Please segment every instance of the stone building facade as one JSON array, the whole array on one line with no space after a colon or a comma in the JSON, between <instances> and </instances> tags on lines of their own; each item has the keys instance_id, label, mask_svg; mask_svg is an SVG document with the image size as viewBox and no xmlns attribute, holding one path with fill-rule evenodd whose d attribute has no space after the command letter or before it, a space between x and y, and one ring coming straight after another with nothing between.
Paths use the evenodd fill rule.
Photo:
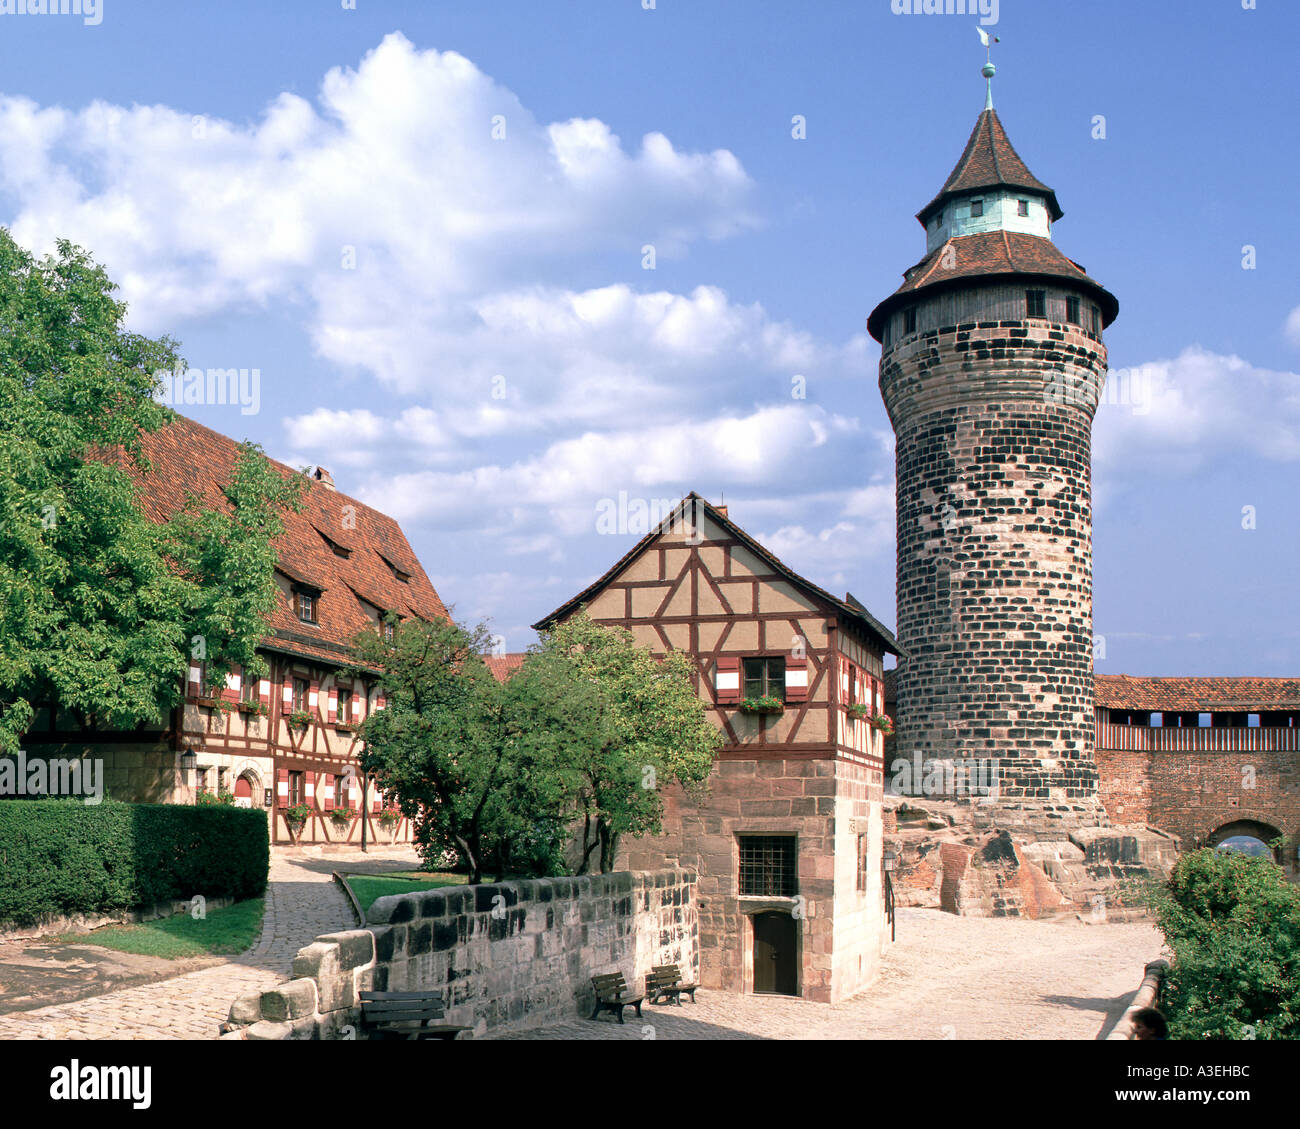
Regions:
<instances>
[{"instance_id":1,"label":"stone building facade","mask_svg":"<svg viewBox=\"0 0 1300 1129\"><path fill-rule=\"evenodd\" d=\"M698 872L701 985L738 992L774 992L833 1002L858 992L875 978L887 936L882 863L882 733L859 714L883 713L883 657L898 650L892 635L851 597L839 599L793 572L731 521L725 507L715 507L693 494L597 581L535 626L541 631L584 608L595 622L624 627L652 651L682 650L696 662L695 687L726 741L717 755L705 802L694 804L675 784L666 788L662 835L625 841L622 863L636 870L678 866ZM745 712L759 690L781 699L781 712L767 715Z\"/></svg>"},{"instance_id":2,"label":"stone building facade","mask_svg":"<svg viewBox=\"0 0 1300 1129\"><path fill-rule=\"evenodd\" d=\"M169 714L131 732L111 732L58 707L40 710L23 746L32 755L102 759L107 796L132 802L193 803L201 792L232 792L237 806L267 807L275 844L295 842L285 813L301 804L311 811L300 832L300 843L349 845L410 840L409 824L359 770L357 726L385 701L377 676L344 677L352 638L366 626L379 630L386 616L446 619L447 612L395 521L335 488L329 473L317 467L304 494L302 512L284 514L285 533L278 539L275 579L280 595L260 650L270 666L268 676L253 683L236 669L221 686L209 685L201 645L192 650L184 703ZM181 508L191 493L215 508L225 503L221 488L233 475L240 448L234 441L179 415L165 427L142 438L149 473L136 474L141 502L150 515L162 521ZM284 476L300 473L275 462ZM335 817L350 809L352 818Z\"/></svg>"},{"instance_id":3,"label":"stone building facade","mask_svg":"<svg viewBox=\"0 0 1300 1129\"><path fill-rule=\"evenodd\" d=\"M868 330L882 346L879 387L896 434L897 498L897 632L908 659L899 666L897 756L994 764L999 777L998 825L1032 836L1104 822L1093 755L1090 431L1108 364L1101 331L1117 316L1117 301L1052 243L1051 227L1062 216L1054 192L1031 174L1010 143L990 100L944 188L916 217L927 233L927 256L905 273L903 285L871 313Z\"/></svg>"}]
</instances>

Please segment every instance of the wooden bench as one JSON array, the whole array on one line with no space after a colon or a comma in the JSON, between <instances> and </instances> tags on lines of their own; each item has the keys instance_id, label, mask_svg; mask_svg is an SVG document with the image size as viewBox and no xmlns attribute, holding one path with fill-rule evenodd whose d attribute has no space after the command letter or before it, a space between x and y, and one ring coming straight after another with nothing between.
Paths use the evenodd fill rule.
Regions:
<instances>
[{"instance_id":1,"label":"wooden bench","mask_svg":"<svg viewBox=\"0 0 1300 1129\"><path fill-rule=\"evenodd\" d=\"M360 995L363 1022L373 1030L377 1038L414 1040L427 1039L453 1040L469 1027L441 1024L432 1025L432 1021L443 1019L445 1015L442 992L391 992L361 991Z\"/></svg>"},{"instance_id":2,"label":"wooden bench","mask_svg":"<svg viewBox=\"0 0 1300 1129\"><path fill-rule=\"evenodd\" d=\"M664 966L654 966L647 978L647 993L650 997L650 1002L655 1003L659 997L669 997L676 1005L680 1006L682 993L688 994L693 1004L695 1003L695 992L698 987L696 983L682 983L680 969L678 965L666 965Z\"/></svg>"},{"instance_id":3,"label":"wooden bench","mask_svg":"<svg viewBox=\"0 0 1300 1129\"><path fill-rule=\"evenodd\" d=\"M591 981L596 994L596 1004L590 1019L597 1020L601 1011L609 1011L617 1015L620 1025L624 1022L623 1009L631 1005L635 1008L637 1016L641 1017L641 1006L644 996L631 996L621 972L592 976Z\"/></svg>"}]
</instances>

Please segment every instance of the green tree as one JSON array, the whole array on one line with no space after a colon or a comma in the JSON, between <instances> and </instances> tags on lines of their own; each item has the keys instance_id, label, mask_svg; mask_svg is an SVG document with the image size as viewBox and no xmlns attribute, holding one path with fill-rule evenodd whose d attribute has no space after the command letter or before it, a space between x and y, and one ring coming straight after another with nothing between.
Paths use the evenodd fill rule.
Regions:
<instances>
[{"instance_id":1,"label":"green tree","mask_svg":"<svg viewBox=\"0 0 1300 1129\"><path fill-rule=\"evenodd\" d=\"M1294 1039L1300 1037L1300 892L1271 859L1206 848L1181 855L1167 884L1154 890L1150 901L1173 958L1161 1000L1170 1018L1170 1036L1181 1039Z\"/></svg>"},{"instance_id":2,"label":"green tree","mask_svg":"<svg viewBox=\"0 0 1300 1129\"><path fill-rule=\"evenodd\" d=\"M132 474L148 473L141 437L165 424L173 414L153 399L159 373L178 365L175 342L132 334L122 328L126 310L104 271L81 250L61 240L54 255L37 261L0 228L0 593L0 749L12 750L30 724L36 704L54 701L109 726L128 728L163 714L181 699L193 638L204 637L208 658L220 672L236 660L258 668L253 648L266 629L262 616L275 597L270 539L280 531L279 509L294 502L296 485L283 482L253 446L246 446L230 490L231 514L205 514L197 505L167 524L153 523L143 510Z\"/></svg>"},{"instance_id":3,"label":"green tree","mask_svg":"<svg viewBox=\"0 0 1300 1129\"><path fill-rule=\"evenodd\" d=\"M395 626L391 640L375 629L359 633L354 643L354 673L379 673L388 703L362 723L362 768L397 793L403 813L413 820L416 845L427 861L449 847L467 864L470 882L479 882L486 867L493 862L500 877L529 837L558 822L562 807L558 781L552 776L543 777L533 752L544 745L536 735L546 732L545 706L550 694L527 676L499 685L482 660L490 640L485 624L470 628L452 623L411 619Z\"/></svg>"},{"instance_id":4,"label":"green tree","mask_svg":"<svg viewBox=\"0 0 1300 1129\"><path fill-rule=\"evenodd\" d=\"M526 661L543 664L555 680L566 670L565 693L569 705L561 717L565 728L559 743L561 761L553 762L557 774L570 780L577 816L582 822L582 853L577 873L586 873L597 848L601 873L613 871L622 835L658 834L663 814L662 788L674 781L697 799L703 794L722 735L710 721L691 681L695 666L684 653L671 651L661 657L638 645L628 630L595 624L584 611L544 633L539 655Z\"/></svg>"}]
</instances>

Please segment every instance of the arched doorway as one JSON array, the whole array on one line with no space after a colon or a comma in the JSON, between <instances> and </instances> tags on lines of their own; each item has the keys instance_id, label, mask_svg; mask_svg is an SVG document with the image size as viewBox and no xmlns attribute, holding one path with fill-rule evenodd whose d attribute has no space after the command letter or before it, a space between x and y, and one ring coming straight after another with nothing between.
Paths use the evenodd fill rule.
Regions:
<instances>
[{"instance_id":1,"label":"arched doorway","mask_svg":"<svg viewBox=\"0 0 1300 1129\"><path fill-rule=\"evenodd\" d=\"M244 808L251 808L256 806L255 800L257 785L257 780L251 772L246 771L236 779L234 789L234 806Z\"/></svg>"},{"instance_id":2,"label":"arched doorway","mask_svg":"<svg viewBox=\"0 0 1300 1129\"><path fill-rule=\"evenodd\" d=\"M1239 820L1219 827L1207 837L1206 845L1221 850L1234 851L1257 857L1268 857L1281 864L1279 853L1270 846L1271 842L1280 837L1282 833L1271 825L1256 820Z\"/></svg>"}]
</instances>

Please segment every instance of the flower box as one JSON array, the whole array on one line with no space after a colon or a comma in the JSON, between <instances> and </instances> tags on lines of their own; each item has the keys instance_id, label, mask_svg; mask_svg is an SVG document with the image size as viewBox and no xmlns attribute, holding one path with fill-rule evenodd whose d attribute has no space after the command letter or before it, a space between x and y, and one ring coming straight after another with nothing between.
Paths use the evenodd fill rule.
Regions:
<instances>
[{"instance_id":1,"label":"flower box","mask_svg":"<svg viewBox=\"0 0 1300 1129\"><path fill-rule=\"evenodd\" d=\"M336 807L327 813L329 817L335 824L342 825L350 824L357 817L357 812L353 809L349 807Z\"/></svg>"},{"instance_id":2,"label":"flower box","mask_svg":"<svg viewBox=\"0 0 1300 1129\"><path fill-rule=\"evenodd\" d=\"M752 698L745 698L739 703L739 708L742 713L762 715L781 715L784 711L784 704L781 699L771 695Z\"/></svg>"},{"instance_id":3,"label":"flower box","mask_svg":"<svg viewBox=\"0 0 1300 1129\"><path fill-rule=\"evenodd\" d=\"M359 731L359 725L354 723L334 722L333 727L336 731L346 733L355 733Z\"/></svg>"},{"instance_id":4,"label":"flower box","mask_svg":"<svg viewBox=\"0 0 1300 1129\"><path fill-rule=\"evenodd\" d=\"M311 722L311 714L305 710L296 710L289 714L287 722L291 729L306 729Z\"/></svg>"},{"instance_id":5,"label":"flower box","mask_svg":"<svg viewBox=\"0 0 1300 1129\"><path fill-rule=\"evenodd\" d=\"M885 736L893 736L895 728L893 719L883 713L870 718L870 723Z\"/></svg>"},{"instance_id":6,"label":"flower box","mask_svg":"<svg viewBox=\"0 0 1300 1129\"><path fill-rule=\"evenodd\" d=\"M267 716L269 712L268 708L260 702L242 701L238 703L238 711L247 715Z\"/></svg>"},{"instance_id":7,"label":"flower box","mask_svg":"<svg viewBox=\"0 0 1300 1129\"><path fill-rule=\"evenodd\" d=\"M872 716L871 711L871 707L865 703L855 703L848 706L848 712L854 719L865 719L870 720Z\"/></svg>"},{"instance_id":8,"label":"flower box","mask_svg":"<svg viewBox=\"0 0 1300 1129\"><path fill-rule=\"evenodd\" d=\"M234 704L221 698L208 696L200 696L195 699L197 704L201 707L229 712L235 708Z\"/></svg>"}]
</instances>

